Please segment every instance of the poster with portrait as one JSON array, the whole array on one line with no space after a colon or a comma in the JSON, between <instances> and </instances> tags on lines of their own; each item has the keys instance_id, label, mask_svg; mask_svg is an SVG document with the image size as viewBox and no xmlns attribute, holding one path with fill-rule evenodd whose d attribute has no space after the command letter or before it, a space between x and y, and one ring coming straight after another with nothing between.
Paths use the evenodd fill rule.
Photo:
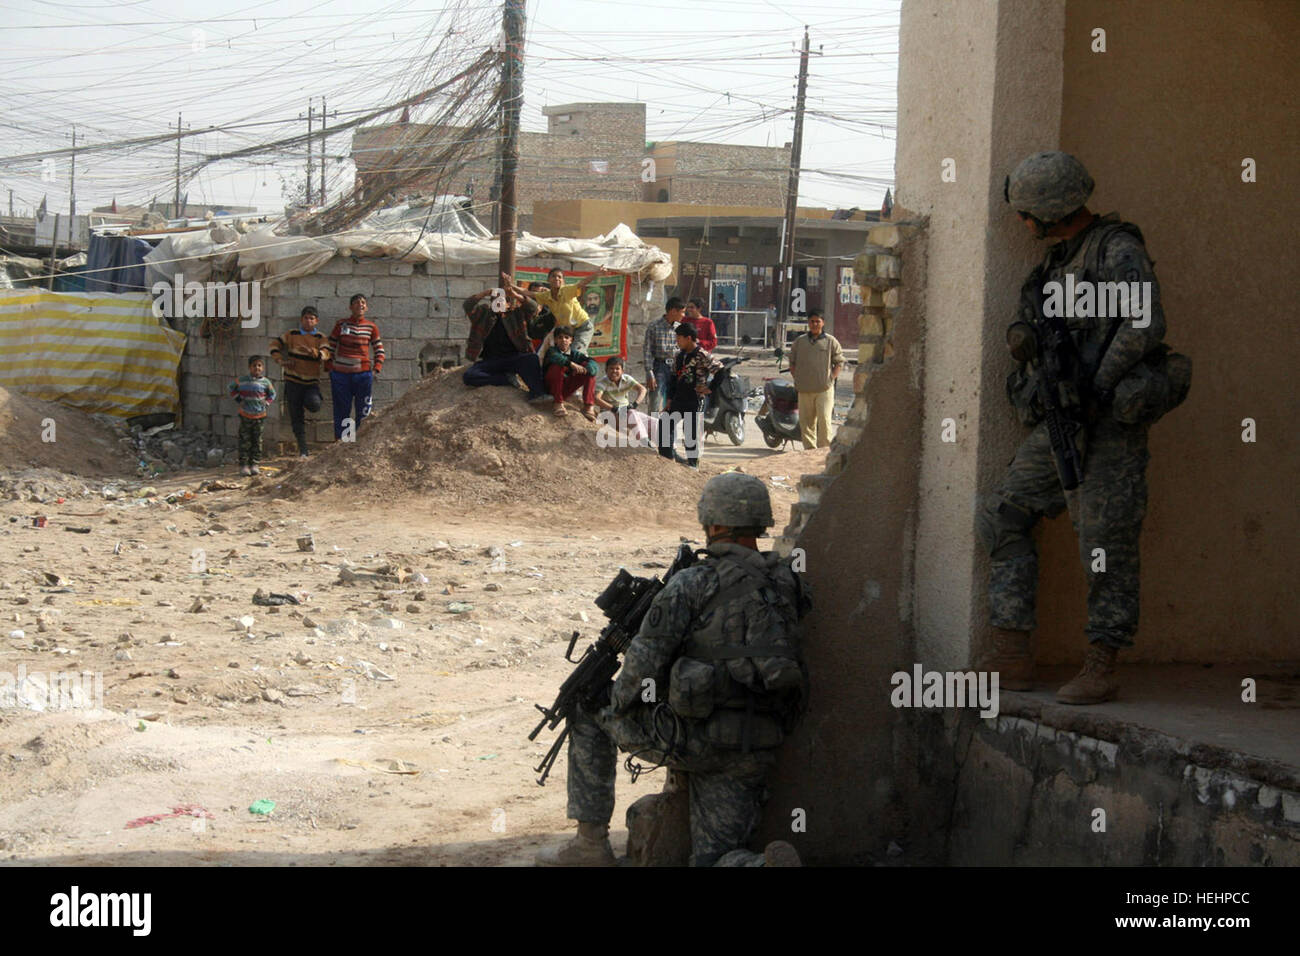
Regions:
<instances>
[{"instance_id":1,"label":"poster with portrait","mask_svg":"<svg viewBox=\"0 0 1300 956\"><path fill-rule=\"evenodd\" d=\"M595 277L587 286L580 299L593 323L594 331L589 349L589 356L599 362L613 356L627 357L628 317L630 298L630 277L625 275L609 275ZM515 281L525 285L532 282L546 283L547 269L516 268ZM576 285L588 276L594 271L565 273L565 285Z\"/></svg>"}]
</instances>

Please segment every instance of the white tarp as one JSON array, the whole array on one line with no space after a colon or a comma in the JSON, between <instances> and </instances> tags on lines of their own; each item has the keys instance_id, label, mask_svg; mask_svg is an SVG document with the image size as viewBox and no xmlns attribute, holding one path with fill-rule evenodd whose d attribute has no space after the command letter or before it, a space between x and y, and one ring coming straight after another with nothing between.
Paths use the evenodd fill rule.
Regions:
<instances>
[{"instance_id":1,"label":"white tarp","mask_svg":"<svg viewBox=\"0 0 1300 956\"><path fill-rule=\"evenodd\" d=\"M227 226L214 226L209 230L167 236L146 258L148 288L158 281L171 282L178 272L188 281L206 282L214 273L227 274L237 263L242 280L259 280L268 288L284 279L311 275L337 254L359 257L389 257L412 263L484 264L498 261L499 243L472 215L460 208L458 197L440 197L431 204L398 207L377 211L351 230L326 236L276 236L277 222L258 225L241 236ZM622 223L607 234L593 239L541 238L524 232L516 239L516 260L545 257L570 259L663 283L672 272L671 256L644 242Z\"/></svg>"}]
</instances>

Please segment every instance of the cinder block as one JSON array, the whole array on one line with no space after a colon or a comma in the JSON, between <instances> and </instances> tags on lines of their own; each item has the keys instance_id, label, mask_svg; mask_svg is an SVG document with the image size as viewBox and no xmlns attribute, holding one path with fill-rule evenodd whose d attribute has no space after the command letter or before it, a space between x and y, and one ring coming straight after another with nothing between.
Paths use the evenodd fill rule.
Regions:
<instances>
[{"instance_id":1,"label":"cinder block","mask_svg":"<svg viewBox=\"0 0 1300 956\"><path fill-rule=\"evenodd\" d=\"M385 318L381 330L385 339L405 339L410 337L412 328L411 318L396 318L392 316Z\"/></svg>"},{"instance_id":2,"label":"cinder block","mask_svg":"<svg viewBox=\"0 0 1300 956\"><path fill-rule=\"evenodd\" d=\"M411 279L403 277L390 277L376 277L374 287L376 296L389 297L409 297L411 293Z\"/></svg>"},{"instance_id":3,"label":"cinder block","mask_svg":"<svg viewBox=\"0 0 1300 956\"><path fill-rule=\"evenodd\" d=\"M389 267L389 275L403 277L412 275L414 271L414 264L401 261L393 261Z\"/></svg>"},{"instance_id":4,"label":"cinder block","mask_svg":"<svg viewBox=\"0 0 1300 956\"><path fill-rule=\"evenodd\" d=\"M428 314L428 299L420 297L409 296L391 300L391 314L402 318L408 321L412 319L423 318Z\"/></svg>"},{"instance_id":5,"label":"cinder block","mask_svg":"<svg viewBox=\"0 0 1300 956\"><path fill-rule=\"evenodd\" d=\"M351 258L337 255L328 261L318 270L318 274L338 276L346 276L354 274L355 264Z\"/></svg>"},{"instance_id":6,"label":"cinder block","mask_svg":"<svg viewBox=\"0 0 1300 956\"><path fill-rule=\"evenodd\" d=\"M279 281L269 287L263 286L261 291L262 301L265 307L269 298L283 296L298 296L299 278L287 278Z\"/></svg>"},{"instance_id":7,"label":"cinder block","mask_svg":"<svg viewBox=\"0 0 1300 956\"><path fill-rule=\"evenodd\" d=\"M883 293L883 305L892 309L897 308L901 306L901 292L899 287L894 287L887 290Z\"/></svg>"},{"instance_id":8,"label":"cinder block","mask_svg":"<svg viewBox=\"0 0 1300 956\"><path fill-rule=\"evenodd\" d=\"M443 282L417 275L411 278L411 295L428 299L440 295L446 290Z\"/></svg>"},{"instance_id":9,"label":"cinder block","mask_svg":"<svg viewBox=\"0 0 1300 956\"><path fill-rule=\"evenodd\" d=\"M454 279L449 281L449 298L455 301L461 301L470 296L476 294L484 289L493 287L473 279L467 278L458 280Z\"/></svg>"},{"instance_id":10,"label":"cinder block","mask_svg":"<svg viewBox=\"0 0 1300 956\"><path fill-rule=\"evenodd\" d=\"M444 297L440 297L429 300L429 313L431 317L444 317L451 315L463 314L463 299L459 301Z\"/></svg>"},{"instance_id":11,"label":"cinder block","mask_svg":"<svg viewBox=\"0 0 1300 956\"><path fill-rule=\"evenodd\" d=\"M443 317L425 318L411 320L410 339L422 341L446 332L447 320Z\"/></svg>"},{"instance_id":12,"label":"cinder block","mask_svg":"<svg viewBox=\"0 0 1300 956\"><path fill-rule=\"evenodd\" d=\"M895 225L879 225L868 230L867 239L870 244L891 248L895 247L901 243L901 230Z\"/></svg>"},{"instance_id":13,"label":"cinder block","mask_svg":"<svg viewBox=\"0 0 1300 956\"><path fill-rule=\"evenodd\" d=\"M221 433L228 437L238 437L239 419L237 415L224 417L222 421L222 428Z\"/></svg>"},{"instance_id":14,"label":"cinder block","mask_svg":"<svg viewBox=\"0 0 1300 956\"><path fill-rule=\"evenodd\" d=\"M298 287L301 295L305 297L333 297L336 293L336 287L337 281L334 277L317 275L311 275L298 279Z\"/></svg>"},{"instance_id":15,"label":"cinder block","mask_svg":"<svg viewBox=\"0 0 1300 956\"><path fill-rule=\"evenodd\" d=\"M415 360L408 358L396 358L386 362L381 377L391 380L408 380L417 374Z\"/></svg>"},{"instance_id":16,"label":"cinder block","mask_svg":"<svg viewBox=\"0 0 1300 956\"><path fill-rule=\"evenodd\" d=\"M876 273L879 277L890 279L899 279L901 276L901 261L899 257L891 255L879 255L875 257L876 267Z\"/></svg>"},{"instance_id":17,"label":"cinder block","mask_svg":"<svg viewBox=\"0 0 1300 956\"><path fill-rule=\"evenodd\" d=\"M368 301L375 294L374 279L367 276L350 276L336 279L336 292L346 305L354 294L360 294L366 297Z\"/></svg>"},{"instance_id":18,"label":"cinder block","mask_svg":"<svg viewBox=\"0 0 1300 956\"><path fill-rule=\"evenodd\" d=\"M423 271L425 275L438 278L462 277L464 273L464 266L443 261L430 261L423 264Z\"/></svg>"},{"instance_id":19,"label":"cinder block","mask_svg":"<svg viewBox=\"0 0 1300 956\"><path fill-rule=\"evenodd\" d=\"M362 258L355 263L353 274L357 276L389 276L389 267L393 260L385 258Z\"/></svg>"}]
</instances>

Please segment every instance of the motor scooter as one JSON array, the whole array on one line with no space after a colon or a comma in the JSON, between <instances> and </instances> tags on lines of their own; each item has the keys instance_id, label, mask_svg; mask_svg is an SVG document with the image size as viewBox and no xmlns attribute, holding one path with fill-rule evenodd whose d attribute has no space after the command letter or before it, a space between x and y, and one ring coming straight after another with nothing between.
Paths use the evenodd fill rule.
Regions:
<instances>
[{"instance_id":1,"label":"motor scooter","mask_svg":"<svg viewBox=\"0 0 1300 956\"><path fill-rule=\"evenodd\" d=\"M739 357L730 357L722 360L722 368L713 375L703 415L703 432L705 436L718 432L724 432L735 446L743 445L745 436L745 423L747 383L731 370L745 360Z\"/></svg>"},{"instance_id":2,"label":"motor scooter","mask_svg":"<svg viewBox=\"0 0 1300 956\"><path fill-rule=\"evenodd\" d=\"M766 446L775 449L784 443L801 441L798 413L798 394L792 382L782 379L767 379L764 385L764 400L755 420L762 433ZM778 372L784 353L780 347L773 350L778 360Z\"/></svg>"}]
</instances>

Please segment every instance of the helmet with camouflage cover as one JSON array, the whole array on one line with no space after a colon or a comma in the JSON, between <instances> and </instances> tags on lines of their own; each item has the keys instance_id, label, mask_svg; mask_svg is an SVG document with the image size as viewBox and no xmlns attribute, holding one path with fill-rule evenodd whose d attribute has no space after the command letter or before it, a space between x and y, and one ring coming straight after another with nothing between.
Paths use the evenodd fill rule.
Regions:
<instances>
[{"instance_id":1,"label":"helmet with camouflage cover","mask_svg":"<svg viewBox=\"0 0 1300 956\"><path fill-rule=\"evenodd\" d=\"M1058 150L1035 153L1021 161L1004 183L1004 196L1017 212L1026 212L1043 223L1051 224L1063 219L1084 205L1094 189L1094 181L1080 161L1070 154Z\"/></svg>"},{"instance_id":2,"label":"helmet with camouflage cover","mask_svg":"<svg viewBox=\"0 0 1300 956\"><path fill-rule=\"evenodd\" d=\"M706 483L697 507L698 516L702 526L719 525L727 527L756 527L767 528L774 524L769 493L763 481L755 476L732 472L715 476Z\"/></svg>"}]
</instances>

